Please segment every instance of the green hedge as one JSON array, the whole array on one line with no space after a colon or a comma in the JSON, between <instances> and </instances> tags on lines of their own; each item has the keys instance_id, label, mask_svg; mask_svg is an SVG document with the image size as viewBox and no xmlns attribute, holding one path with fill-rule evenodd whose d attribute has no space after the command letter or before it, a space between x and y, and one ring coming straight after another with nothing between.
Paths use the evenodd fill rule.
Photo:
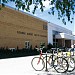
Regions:
<instances>
[{"instance_id":1,"label":"green hedge","mask_svg":"<svg viewBox=\"0 0 75 75\"><path fill-rule=\"evenodd\" d=\"M16 50L10 51L12 50L1 50L0 48L0 59L7 58L22 57L27 56L31 56L39 54L40 53L36 50L30 50L26 49Z\"/></svg>"}]
</instances>

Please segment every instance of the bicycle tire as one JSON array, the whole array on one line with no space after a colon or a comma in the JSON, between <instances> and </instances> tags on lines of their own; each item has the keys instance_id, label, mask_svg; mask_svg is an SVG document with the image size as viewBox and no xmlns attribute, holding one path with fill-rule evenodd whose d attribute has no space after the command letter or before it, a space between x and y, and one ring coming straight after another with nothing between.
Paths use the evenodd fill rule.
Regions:
<instances>
[{"instance_id":1,"label":"bicycle tire","mask_svg":"<svg viewBox=\"0 0 75 75\"><path fill-rule=\"evenodd\" d=\"M74 58L70 57L71 58L67 60L69 65L68 72L70 72L74 71L75 67L75 62Z\"/></svg>"},{"instance_id":2,"label":"bicycle tire","mask_svg":"<svg viewBox=\"0 0 75 75\"><path fill-rule=\"evenodd\" d=\"M59 57L55 58L55 60L53 62L54 69L59 73L64 73L68 71L68 66L69 68L68 62L65 58Z\"/></svg>"},{"instance_id":3,"label":"bicycle tire","mask_svg":"<svg viewBox=\"0 0 75 75\"><path fill-rule=\"evenodd\" d=\"M31 64L34 70L39 71L43 70L45 67L45 63L43 59L39 57L34 57L31 62ZM39 60L40 58L40 62ZM39 62L38 63L38 61L39 61Z\"/></svg>"}]
</instances>

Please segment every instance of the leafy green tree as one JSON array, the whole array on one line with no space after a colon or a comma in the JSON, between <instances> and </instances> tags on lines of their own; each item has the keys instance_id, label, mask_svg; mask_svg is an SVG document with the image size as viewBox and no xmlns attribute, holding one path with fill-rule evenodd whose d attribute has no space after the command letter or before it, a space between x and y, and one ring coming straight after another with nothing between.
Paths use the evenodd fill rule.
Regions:
<instances>
[{"instance_id":1,"label":"leafy green tree","mask_svg":"<svg viewBox=\"0 0 75 75\"><path fill-rule=\"evenodd\" d=\"M75 0L48 0L50 1L50 5L54 6L51 8L50 9L48 13L52 15L55 15L55 12L59 13L58 14L58 19L62 19L62 21L66 26L66 17L68 21L72 23L74 18L74 17L71 16L74 15L75 11ZM15 2L15 6L19 9L18 10L22 8L22 10L25 10L29 12L30 11L30 7L33 3L33 1L34 1L34 10L32 12L34 15L36 10L40 5L40 9L43 13L45 6L43 5L43 1L45 1L47 0L0 0L0 2L4 8L4 3L6 3L10 1L11 1ZM1 6L0 8L1 10ZM11 4L10 3L10 5L11 5Z\"/></svg>"}]
</instances>

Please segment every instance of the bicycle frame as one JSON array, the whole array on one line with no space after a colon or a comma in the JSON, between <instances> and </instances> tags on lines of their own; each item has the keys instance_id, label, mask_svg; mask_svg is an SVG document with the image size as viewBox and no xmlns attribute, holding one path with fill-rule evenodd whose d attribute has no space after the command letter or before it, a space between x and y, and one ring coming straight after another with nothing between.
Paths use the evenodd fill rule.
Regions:
<instances>
[{"instance_id":1,"label":"bicycle frame","mask_svg":"<svg viewBox=\"0 0 75 75\"><path fill-rule=\"evenodd\" d=\"M45 58L41 55L43 54L41 49L40 52L41 50L40 55L37 65L38 64L40 63L40 59Z\"/></svg>"}]
</instances>

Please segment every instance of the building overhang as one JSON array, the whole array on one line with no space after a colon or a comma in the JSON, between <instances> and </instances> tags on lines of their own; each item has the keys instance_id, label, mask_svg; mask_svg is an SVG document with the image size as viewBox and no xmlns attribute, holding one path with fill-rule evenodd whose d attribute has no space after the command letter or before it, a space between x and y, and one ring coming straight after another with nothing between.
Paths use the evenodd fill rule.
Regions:
<instances>
[{"instance_id":1,"label":"building overhang","mask_svg":"<svg viewBox=\"0 0 75 75\"><path fill-rule=\"evenodd\" d=\"M74 35L74 39L75 41L75 37Z\"/></svg>"},{"instance_id":2,"label":"building overhang","mask_svg":"<svg viewBox=\"0 0 75 75\"><path fill-rule=\"evenodd\" d=\"M64 33L60 33L54 36L58 39L65 39L74 40L74 36L69 34Z\"/></svg>"}]
</instances>

